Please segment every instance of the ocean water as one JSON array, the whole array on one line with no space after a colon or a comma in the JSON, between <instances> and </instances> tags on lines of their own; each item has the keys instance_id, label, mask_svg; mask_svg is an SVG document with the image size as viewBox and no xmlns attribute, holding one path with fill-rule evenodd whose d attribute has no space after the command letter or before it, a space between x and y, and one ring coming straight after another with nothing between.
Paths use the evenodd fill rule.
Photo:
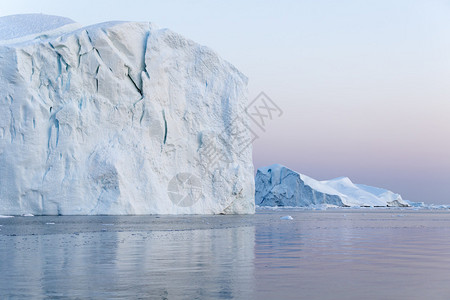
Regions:
<instances>
[{"instance_id":1,"label":"ocean water","mask_svg":"<svg viewBox=\"0 0 450 300\"><path fill-rule=\"evenodd\" d=\"M240 299L450 299L450 210L375 209L335 209L321 211L301 210L259 210L254 216L144 216L114 217L106 216L84 217L28 217L0 218L0 299ZM292 216L292 220L279 219L288 215Z\"/></svg>"}]
</instances>

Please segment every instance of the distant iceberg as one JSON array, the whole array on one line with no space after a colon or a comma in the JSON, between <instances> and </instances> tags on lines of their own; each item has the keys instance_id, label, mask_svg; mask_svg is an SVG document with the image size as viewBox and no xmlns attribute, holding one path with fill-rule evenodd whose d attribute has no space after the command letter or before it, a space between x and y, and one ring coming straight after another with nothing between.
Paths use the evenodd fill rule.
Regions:
<instances>
[{"instance_id":1,"label":"distant iceberg","mask_svg":"<svg viewBox=\"0 0 450 300\"><path fill-rule=\"evenodd\" d=\"M322 181L318 181L312 178L294 171L282 165L276 164L271 166L265 167L258 169L255 180L256 187L255 200L257 206L275 206L304 207L322 205L344 207L409 207L410 205L400 195L385 189L359 184L354 184L348 177L342 177L330 180Z\"/></svg>"}]
</instances>

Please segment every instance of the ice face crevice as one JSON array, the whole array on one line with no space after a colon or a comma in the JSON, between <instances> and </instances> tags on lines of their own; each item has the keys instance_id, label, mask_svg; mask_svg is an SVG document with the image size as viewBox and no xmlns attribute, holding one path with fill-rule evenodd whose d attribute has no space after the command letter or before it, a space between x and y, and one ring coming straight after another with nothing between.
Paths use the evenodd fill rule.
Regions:
<instances>
[{"instance_id":1,"label":"ice face crevice","mask_svg":"<svg viewBox=\"0 0 450 300\"><path fill-rule=\"evenodd\" d=\"M0 214L120 214L209 214L254 213L254 182L251 147L242 150L236 139L225 140L220 138L227 129L224 120L232 120L239 116L244 119L238 131L246 133L245 107L247 98L247 78L211 50L166 29L160 29L150 23L110 22L84 27L65 19L51 16L53 25L44 24L50 19L44 15L34 15L31 19L49 33L28 32L19 28L28 28L27 17L16 16L16 29L7 31L4 27L8 20L0 17ZM181 173L197 178L201 185L195 187L196 198L187 205L179 206L169 197L168 184ZM227 157L226 161L219 160L211 164L211 159L215 157L210 149L220 149Z\"/></svg>"}]
</instances>

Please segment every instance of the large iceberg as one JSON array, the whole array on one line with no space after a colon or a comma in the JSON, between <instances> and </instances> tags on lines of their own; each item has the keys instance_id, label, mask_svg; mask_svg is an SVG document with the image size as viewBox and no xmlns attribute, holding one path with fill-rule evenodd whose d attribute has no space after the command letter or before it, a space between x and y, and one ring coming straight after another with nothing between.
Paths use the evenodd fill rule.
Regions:
<instances>
[{"instance_id":1,"label":"large iceberg","mask_svg":"<svg viewBox=\"0 0 450 300\"><path fill-rule=\"evenodd\" d=\"M247 97L247 78L234 67L209 49L166 29L160 29L150 23L122 22L110 22L84 27L67 18L38 14L9 16L0 18L0 214L69 215L118 214L245 214L254 212L254 182L251 145L241 142L250 138L247 119L243 113Z\"/></svg>"},{"instance_id":2,"label":"large iceberg","mask_svg":"<svg viewBox=\"0 0 450 300\"><path fill-rule=\"evenodd\" d=\"M320 205L324 205L350 207L369 207L410 206L407 202L403 200L401 196L385 189L373 187L365 185L352 183L350 179L346 177L342 177L325 181L318 181L312 178L294 171L282 165L276 164L271 166L265 167L258 169L255 180L256 187L255 198L257 206L278 206L301 207Z\"/></svg>"}]
</instances>

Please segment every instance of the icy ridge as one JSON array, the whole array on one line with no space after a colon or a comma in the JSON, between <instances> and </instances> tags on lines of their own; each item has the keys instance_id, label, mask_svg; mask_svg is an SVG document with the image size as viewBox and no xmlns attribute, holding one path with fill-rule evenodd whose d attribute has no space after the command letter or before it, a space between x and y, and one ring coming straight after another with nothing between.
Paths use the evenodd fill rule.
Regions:
<instances>
[{"instance_id":1,"label":"icy ridge","mask_svg":"<svg viewBox=\"0 0 450 300\"><path fill-rule=\"evenodd\" d=\"M261 206L306 207L321 205L352 207L383 207L392 206L405 207L410 206L400 195L384 189L358 184L354 184L347 176L325 181L318 181L312 178L294 171L282 165L276 164L271 166L265 167L258 169L255 180L256 187L255 194L256 205Z\"/></svg>"}]
</instances>

